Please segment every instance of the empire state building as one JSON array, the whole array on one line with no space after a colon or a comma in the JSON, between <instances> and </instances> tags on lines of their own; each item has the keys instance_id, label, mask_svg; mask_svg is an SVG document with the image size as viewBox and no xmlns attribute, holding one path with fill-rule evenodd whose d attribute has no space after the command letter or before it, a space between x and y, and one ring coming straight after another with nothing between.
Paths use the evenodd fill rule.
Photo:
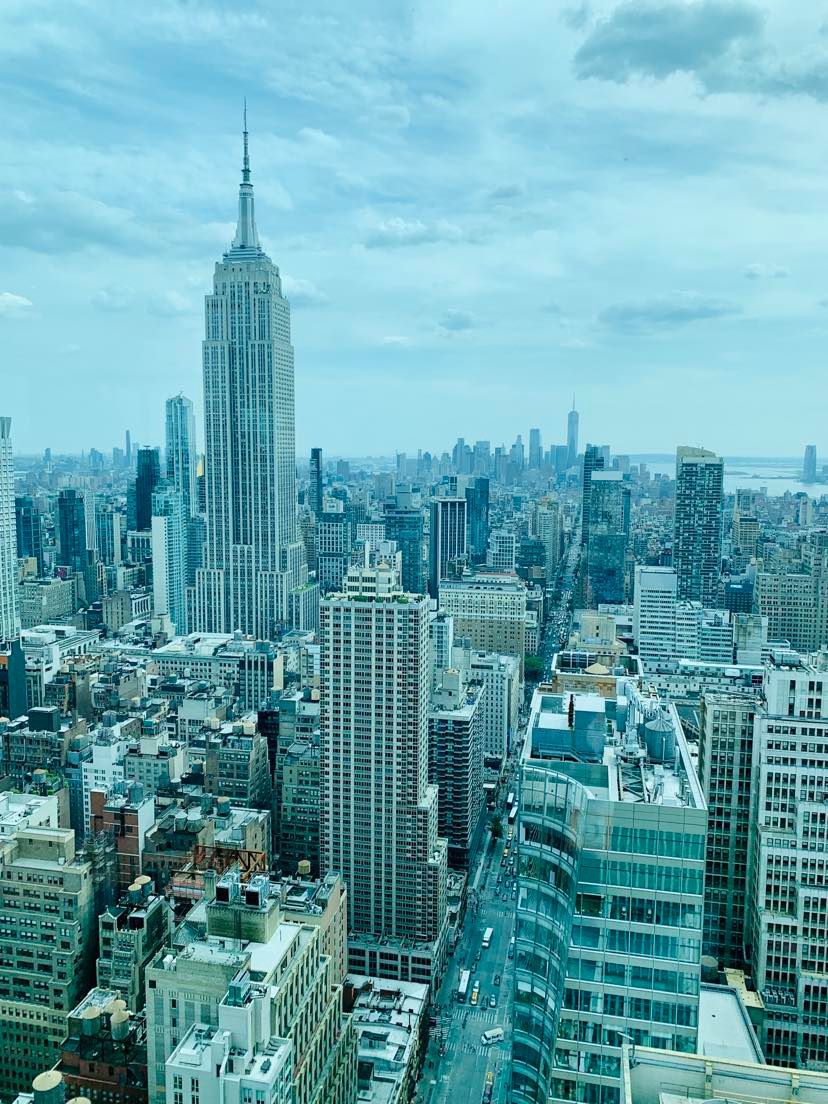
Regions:
<instances>
[{"instance_id":1,"label":"empire state building","mask_svg":"<svg viewBox=\"0 0 828 1104\"><path fill-rule=\"evenodd\" d=\"M294 357L291 341L289 303L283 294L279 269L261 248L256 227L245 114L243 164L237 228L231 247L215 266L212 294L206 295L203 358L205 430L206 530L203 566L198 570L191 599L192 625L196 631L221 632L241 631L260 639L274 638L284 627L313 627L317 590L308 581L303 543L296 534Z\"/></svg>"}]
</instances>

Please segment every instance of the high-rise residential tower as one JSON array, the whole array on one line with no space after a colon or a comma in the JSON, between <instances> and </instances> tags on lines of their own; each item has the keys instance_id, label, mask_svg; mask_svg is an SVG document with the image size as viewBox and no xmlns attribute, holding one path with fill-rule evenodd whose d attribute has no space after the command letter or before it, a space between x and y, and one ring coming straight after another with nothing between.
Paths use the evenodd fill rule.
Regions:
<instances>
[{"instance_id":1,"label":"high-rise residential tower","mask_svg":"<svg viewBox=\"0 0 828 1104\"><path fill-rule=\"evenodd\" d=\"M571 467L575 464L578 454L579 416L575 408L573 395L573 406L567 417L567 467Z\"/></svg>"},{"instance_id":2,"label":"high-rise residential tower","mask_svg":"<svg viewBox=\"0 0 828 1104\"><path fill-rule=\"evenodd\" d=\"M205 422L206 536L204 565L195 575L194 628L209 631L239 630L266 640L291 621L291 592L307 582L306 557L297 527L295 483L294 355L290 339L290 306L283 294L280 271L261 247L256 227L245 121L243 163L237 229L230 248L214 268L213 292L206 297L206 323L203 358Z\"/></svg>"},{"instance_id":3,"label":"high-rise residential tower","mask_svg":"<svg viewBox=\"0 0 828 1104\"><path fill-rule=\"evenodd\" d=\"M707 608L717 608L722 549L723 503L723 461L719 456L705 449L683 446L677 449L673 561L676 570L679 600L699 601Z\"/></svg>"},{"instance_id":4,"label":"high-rise residential tower","mask_svg":"<svg viewBox=\"0 0 828 1104\"><path fill-rule=\"evenodd\" d=\"M165 414L165 467L166 481L180 494L183 508L186 517L197 511L196 492L196 440L195 421L192 401L181 393L166 400Z\"/></svg>"},{"instance_id":5,"label":"high-rise residential tower","mask_svg":"<svg viewBox=\"0 0 828 1104\"><path fill-rule=\"evenodd\" d=\"M20 626L17 603L17 557L13 460L11 436L11 417L0 417L0 641L7 640L18 635Z\"/></svg>"},{"instance_id":6,"label":"high-rise residential tower","mask_svg":"<svg viewBox=\"0 0 828 1104\"><path fill-rule=\"evenodd\" d=\"M428 983L440 972L445 945L447 845L438 836L438 787L428 784L428 722L430 689L429 602L425 596L404 594L392 567L353 567L346 576L344 592L324 598L321 604L321 743L321 869L341 871L348 888L351 967L358 971L365 966ZM360 943L360 937L383 938L383 964Z\"/></svg>"}]
</instances>

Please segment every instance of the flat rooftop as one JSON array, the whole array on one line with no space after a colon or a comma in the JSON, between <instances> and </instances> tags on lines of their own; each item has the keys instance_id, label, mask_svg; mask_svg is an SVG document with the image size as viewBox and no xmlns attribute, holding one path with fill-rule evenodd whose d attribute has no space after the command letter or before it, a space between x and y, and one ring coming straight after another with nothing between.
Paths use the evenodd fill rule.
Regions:
<instances>
[{"instance_id":1,"label":"flat rooftop","mask_svg":"<svg viewBox=\"0 0 828 1104\"><path fill-rule=\"evenodd\" d=\"M700 988L698 1037L697 1052L705 1057L722 1058L764 1064L764 1057L743 1004L736 989L726 985L708 985L702 984Z\"/></svg>"},{"instance_id":2,"label":"flat rooftop","mask_svg":"<svg viewBox=\"0 0 828 1104\"><path fill-rule=\"evenodd\" d=\"M706 805L690 750L675 705L662 699L641 694L630 679L617 681L617 698L607 698L598 694L573 692L553 693L546 687L537 688L533 696L528 727L529 738L523 745L524 760L552 761L560 763L562 772L575 777L598 798L603 800L705 809Z\"/></svg>"}]
</instances>

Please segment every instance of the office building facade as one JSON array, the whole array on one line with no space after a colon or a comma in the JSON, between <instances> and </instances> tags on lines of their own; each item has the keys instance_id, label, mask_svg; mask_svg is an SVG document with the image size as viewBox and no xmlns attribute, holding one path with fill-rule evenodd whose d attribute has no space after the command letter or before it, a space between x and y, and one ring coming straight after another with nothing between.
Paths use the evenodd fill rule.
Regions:
<instances>
[{"instance_id":1,"label":"office building facade","mask_svg":"<svg viewBox=\"0 0 828 1104\"><path fill-rule=\"evenodd\" d=\"M440 582L447 577L452 566L465 559L467 551L467 500L463 498L439 498L432 501L430 517L429 593L432 598L437 598Z\"/></svg>"},{"instance_id":2,"label":"office building facade","mask_svg":"<svg viewBox=\"0 0 828 1104\"><path fill-rule=\"evenodd\" d=\"M71 488L64 488L58 494L58 542L59 564L78 572L83 570L87 545L86 530L85 497L81 491Z\"/></svg>"},{"instance_id":3,"label":"office building facade","mask_svg":"<svg viewBox=\"0 0 828 1104\"><path fill-rule=\"evenodd\" d=\"M141 532L151 530L152 508L153 494L161 480L159 449L150 447L142 447L138 449L135 485L135 530Z\"/></svg>"},{"instance_id":4,"label":"office building facade","mask_svg":"<svg viewBox=\"0 0 828 1104\"><path fill-rule=\"evenodd\" d=\"M703 903L703 881L707 810L675 707L640 697L631 682L616 699L535 691L520 772L518 824L513 1037L510 1074L511 1102L541 1104L561 1100L617 1102L621 1085L621 1047L626 1040L694 1054L697 1042Z\"/></svg>"},{"instance_id":5,"label":"office building facade","mask_svg":"<svg viewBox=\"0 0 828 1104\"><path fill-rule=\"evenodd\" d=\"M621 473L616 471L593 471L590 481L589 508L589 540L587 552L587 601L592 608L601 604L619 604L625 601L626 557L630 526L630 485Z\"/></svg>"},{"instance_id":6,"label":"office building facade","mask_svg":"<svg viewBox=\"0 0 828 1104\"><path fill-rule=\"evenodd\" d=\"M713 956L723 968L743 968L750 807L753 760L753 737L757 692L746 689L739 692L703 692L700 709L699 775L709 812L705 874L704 953Z\"/></svg>"},{"instance_id":7,"label":"office building facade","mask_svg":"<svg viewBox=\"0 0 828 1104\"><path fill-rule=\"evenodd\" d=\"M37 562L37 575L44 575L43 532L42 517L35 501L31 496L17 496L15 500L15 514L17 554L21 558L33 558Z\"/></svg>"},{"instance_id":8,"label":"office building facade","mask_svg":"<svg viewBox=\"0 0 828 1104\"><path fill-rule=\"evenodd\" d=\"M768 1062L806 1069L824 1069L828 1061L828 965L826 935L828 840L828 816L825 803L828 792L828 660L823 652L815 664L790 652L774 653L766 667L754 725L752 790L749 820L748 893L745 922L745 947L751 975L765 1007L761 1041Z\"/></svg>"}]
</instances>

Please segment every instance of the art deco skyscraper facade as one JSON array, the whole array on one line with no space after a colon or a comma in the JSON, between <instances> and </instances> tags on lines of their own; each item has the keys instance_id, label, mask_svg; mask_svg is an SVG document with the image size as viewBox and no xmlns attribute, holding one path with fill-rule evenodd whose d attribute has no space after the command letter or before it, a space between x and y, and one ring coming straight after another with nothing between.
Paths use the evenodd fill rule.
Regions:
<instances>
[{"instance_id":1,"label":"art deco skyscraper facade","mask_svg":"<svg viewBox=\"0 0 828 1104\"><path fill-rule=\"evenodd\" d=\"M684 446L678 448L676 460L676 490L673 557L673 564L677 574L679 600L700 601L706 608L715 608L718 603L718 587L721 568L723 511L723 460L708 450Z\"/></svg>"},{"instance_id":2,"label":"art deco skyscraper facade","mask_svg":"<svg viewBox=\"0 0 828 1104\"><path fill-rule=\"evenodd\" d=\"M20 627L17 606L17 560L13 461L11 437L11 417L0 417L0 642L17 635Z\"/></svg>"},{"instance_id":3,"label":"art deco skyscraper facade","mask_svg":"<svg viewBox=\"0 0 828 1104\"><path fill-rule=\"evenodd\" d=\"M261 248L257 232L245 128L243 166L237 230L231 246L215 268L212 294L206 296L203 353L205 422L206 537L204 566L195 574L194 628L204 631L241 631L266 640L290 621L291 591L307 582L307 568L296 520L295 467L294 360L290 337L290 307L283 294L279 269Z\"/></svg>"}]
</instances>

